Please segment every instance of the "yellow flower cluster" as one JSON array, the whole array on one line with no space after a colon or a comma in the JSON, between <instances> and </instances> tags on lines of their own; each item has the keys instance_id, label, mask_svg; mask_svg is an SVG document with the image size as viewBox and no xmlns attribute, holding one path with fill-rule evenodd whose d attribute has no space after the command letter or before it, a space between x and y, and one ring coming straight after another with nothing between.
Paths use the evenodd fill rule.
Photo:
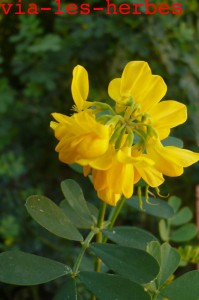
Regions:
<instances>
[{"instance_id":1,"label":"yellow flower cluster","mask_svg":"<svg viewBox=\"0 0 199 300\"><path fill-rule=\"evenodd\" d=\"M103 102L91 102L87 101L89 90L89 83L87 71L80 65L76 66L73 71L72 90L72 95L75 103L73 116L52 113L56 122L52 121L51 126L59 142L56 148L61 161L67 164L77 163L83 166L85 176L91 172L94 186L100 199L114 206L123 194L127 199L132 196L135 183L142 179L151 187L157 187L162 184L164 180L163 175L174 177L183 174L183 168L191 165L199 160L199 154L173 146L163 146L161 141L169 136L170 129L185 122L187 118L187 111L185 105L173 100L160 101L166 93L167 88L163 79L157 75L152 75L149 65L143 61L131 61L126 65L120 78L113 79L108 86L108 94L115 102L114 108Z\"/></svg>"}]
</instances>

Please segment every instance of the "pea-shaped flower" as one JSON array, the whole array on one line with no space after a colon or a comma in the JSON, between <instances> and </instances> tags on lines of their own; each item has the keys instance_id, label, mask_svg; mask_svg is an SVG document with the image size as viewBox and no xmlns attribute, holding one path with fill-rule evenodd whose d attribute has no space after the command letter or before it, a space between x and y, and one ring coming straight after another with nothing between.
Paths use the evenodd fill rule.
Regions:
<instances>
[{"instance_id":1,"label":"pea-shaped flower","mask_svg":"<svg viewBox=\"0 0 199 300\"><path fill-rule=\"evenodd\" d=\"M170 129L185 122L187 118L187 113L186 106L183 104L173 100L168 100L160 102L165 95L167 90L166 84L165 83L161 76L153 75L149 66L145 61L130 61L124 68L121 78L116 78L111 81L108 88L108 92L110 96L116 103L116 108L119 110L125 109L128 105L132 107L132 111L130 121L135 123L136 129L147 130L147 126L150 125L154 129L157 134L159 139L161 140L169 136Z\"/></svg>"},{"instance_id":2,"label":"pea-shaped flower","mask_svg":"<svg viewBox=\"0 0 199 300\"><path fill-rule=\"evenodd\" d=\"M59 159L63 162L67 164L77 163L83 166L88 165L92 160L97 158L102 155L107 151L109 143L109 127L105 125L101 124L95 120L95 116L88 110L77 113L75 113L70 117L61 114L55 113L52 114L57 122L51 121L51 128L54 129L55 137L60 141L56 147L56 151L59 152Z\"/></svg>"}]
</instances>

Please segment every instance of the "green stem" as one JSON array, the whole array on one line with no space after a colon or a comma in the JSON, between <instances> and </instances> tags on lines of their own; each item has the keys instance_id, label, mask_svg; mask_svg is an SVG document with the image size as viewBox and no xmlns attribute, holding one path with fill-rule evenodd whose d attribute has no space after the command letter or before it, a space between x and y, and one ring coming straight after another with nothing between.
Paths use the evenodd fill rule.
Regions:
<instances>
[{"instance_id":1,"label":"green stem","mask_svg":"<svg viewBox=\"0 0 199 300\"><path fill-rule=\"evenodd\" d=\"M108 227L110 230L114 225L116 220L125 202L126 202L126 198L123 196L122 196L120 201L119 201L117 206L115 207L114 208L111 212L109 219L110 223Z\"/></svg>"},{"instance_id":2,"label":"green stem","mask_svg":"<svg viewBox=\"0 0 199 300\"><path fill-rule=\"evenodd\" d=\"M151 300L157 300L157 294L151 296Z\"/></svg>"},{"instance_id":3,"label":"green stem","mask_svg":"<svg viewBox=\"0 0 199 300\"><path fill-rule=\"evenodd\" d=\"M100 203L100 208L98 217L97 226L99 228L101 228L103 224L104 220L104 218L106 210L106 203L102 201Z\"/></svg>"},{"instance_id":4,"label":"green stem","mask_svg":"<svg viewBox=\"0 0 199 300\"><path fill-rule=\"evenodd\" d=\"M99 230L102 226L103 225L104 217L106 209L106 204L105 202L101 202L100 210L99 213L98 217L97 228L92 230L88 235L82 244L82 247L78 256L73 267L72 276L74 276L75 277L79 271L79 268L81 264L83 257L87 248L88 248L91 241L95 234L97 233L97 242L100 242L102 239L101 233Z\"/></svg>"},{"instance_id":5,"label":"green stem","mask_svg":"<svg viewBox=\"0 0 199 300\"><path fill-rule=\"evenodd\" d=\"M101 200L99 213L98 217L97 226L100 230L103 226L103 225L106 209L106 203L102 201ZM101 259L97 257L96 256L95 265L95 270L96 272L100 272L101 266ZM102 241L102 232L99 230L98 234L97 232L96 241L97 243L101 243ZM94 294L92 297L92 300L96 300L96 296Z\"/></svg>"},{"instance_id":6,"label":"green stem","mask_svg":"<svg viewBox=\"0 0 199 300\"><path fill-rule=\"evenodd\" d=\"M79 271L79 268L83 258L84 254L86 250L89 246L90 243L92 239L96 233L95 229L94 231L93 229L88 235L82 244L82 247L80 252L77 258L73 267L72 276L74 276L75 277Z\"/></svg>"},{"instance_id":7,"label":"green stem","mask_svg":"<svg viewBox=\"0 0 199 300\"><path fill-rule=\"evenodd\" d=\"M120 201L119 201L117 206L113 208L109 216L108 222L109 220L109 224L108 228L111 229L113 228L111 227L113 227L118 216L123 206L126 201L126 198L123 196L122 196ZM102 242L106 243L107 239L105 236Z\"/></svg>"},{"instance_id":8,"label":"green stem","mask_svg":"<svg viewBox=\"0 0 199 300\"><path fill-rule=\"evenodd\" d=\"M100 229L104 226L103 225L106 209L106 203L102 201L100 207L100 209L98 217L97 227ZM101 266L101 261L97 256L95 264L95 270L96 272L100 272ZM101 243L102 241L102 232L99 230L98 234L97 232L96 241L97 243Z\"/></svg>"},{"instance_id":9,"label":"green stem","mask_svg":"<svg viewBox=\"0 0 199 300\"><path fill-rule=\"evenodd\" d=\"M39 286L30 286L29 288L31 289L32 295L32 299L35 300L39 300L38 287Z\"/></svg>"}]
</instances>

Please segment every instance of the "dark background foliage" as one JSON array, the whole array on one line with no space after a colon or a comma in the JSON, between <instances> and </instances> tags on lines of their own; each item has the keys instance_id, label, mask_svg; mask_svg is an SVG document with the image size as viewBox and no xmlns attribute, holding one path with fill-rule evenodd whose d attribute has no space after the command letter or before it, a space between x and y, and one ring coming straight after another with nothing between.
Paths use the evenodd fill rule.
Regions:
<instances>
[{"instance_id":1,"label":"dark background foliage","mask_svg":"<svg viewBox=\"0 0 199 300\"><path fill-rule=\"evenodd\" d=\"M54 150L56 142L49 127L52 112L69 113L73 103L70 90L72 71L75 65L81 64L89 71L90 87L89 99L107 99L107 84L113 78L120 75L125 64L131 60L146 60L150 65L154 74L158 74L163 77L168 87L166 99L175 99L186 104L188 108L189 120L171 133L177 137L183 139L185 147L192 150L198 151L199 137L199 98L199 5L197 0L181 0L183 7L183 14L153 15L107 15L103 12L97 12L86 15L55 15L49 11L36 15L15 15L13 10L7 16L0 11L0 116L1 122L0 135L0 247L2 251L12 248L19 248L30 252L57 258L70 261L74 255L76 248L70 248L71 243L63 243L41 229L31 220L24 208L26 197L32 194L43 193L59 202L62 198L59 186L61 180L67 178L76 179L82 186L87 196L96 200L95 193L91 190L91 186L83 176L74 172L67 166L60 163ZM199 181L199 168L197 164L185 171L182 177L175 179L168 179L162 190L183 198L183 203L195 209L194 190ZM51 299L53 294L53 284L44 287L18 288L6 285L0 286L2 291L0 299L43 299L43 294L47 299ZM134 213L130 218L126 208L122 215L124 223L147 225L152 231L157 232L155 220ZM49 1L34 1L41 6L49 6ZM105 1L92 1L92 5L102 6ZM174 0L165 0L164 3L173 4ZM56 2L50 1L51 7L56 7ZM115 0L114 3L121 4L121 0ZM161 0L157 0L153 3L160 4ZM2 0L0 3L11 3ZM125 2L132 4L132 0ZM136 3L144 3L143 0Z\"/></svg>"}]
</instances>

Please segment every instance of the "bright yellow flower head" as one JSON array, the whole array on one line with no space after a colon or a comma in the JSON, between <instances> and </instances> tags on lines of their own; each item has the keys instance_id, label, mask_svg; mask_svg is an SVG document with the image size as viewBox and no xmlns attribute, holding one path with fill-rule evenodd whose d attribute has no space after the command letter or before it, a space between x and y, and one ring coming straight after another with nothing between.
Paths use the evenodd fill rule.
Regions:
<instances>
[{"instance_id":1,"label":"bright yellow flower head","mask_svg":"<svg viewBox=\"0 0 199 300\"><path fill-rule=\"evenodd\" d=\"M159 186L164 180L161 173L154 167L154 162L145 155L139 155L133 156L132 151L135 151L130 147L125 147L118 150L119 151L114 151L113 148L108 150L109 151L108 155L109 159L108 168L103 170L101 170L94 168L92 172L93 183L96 190L98 194L99 198L111 205L115 206L123 194L127 199L131 197L133 193L134 188L134 184L138 182L142 177L146 183L153 187ZM106 161L106 152L101 158L101 162L103 161L103 157Z\"/></svg>"},{"instance_id":2,"label":"bright yellow flower head","mask_svg":"<svg viewBox=\"0 0 199 300\"><path fill-rule=\"evenodd\" d=\"M55 136L59 141L56 150L59 154L59 159L63 162L67 164L77 163L83 166L88 165L89 162L105 153L108 148L109 142L109 128L105 125L98 123L95 119L95 117L90 111L87 110L77 113L70 117L57 113L53 113L53 116L57 122L51 122L51 127L55 132Z\"/></svg>"},{"instance_id":3,"label":"bright yellow flower head","mask_svg":"<svg viewBox=\"0 0 199 300\"><path fill-rule=\"evenodd\" d=\"M157 187L162 184L164 180L163 175L170 176L180 176L183 172L183 168L191 165L199 160L199 154L172 146L164 147L160 141L169 136L170 129L186 121L187 117L187 111L185 105L173 100L161 101L167 90L164 80L159 75L153 75L147 63L143 61L131 61L125 66L121 78L113 79L110 83L108 89L109 96L116 102L115 108L103 102L88 102L89 84L87 71L81 66L76 66L73 71L73 77L71 89L76 111L71 117L56 113L52 114L57 122L51 121L51 125L59 142L56 148L61 161L68 164L77 163L84 167L84 173L86 177L92 170L93 183L99 198L111 205L116 205L123 194L127 199L132 196L135 184L142 178L148 186Z\"/></svg>"},{"instance_id":4,"label":"bright yellow flower head","mask_svg":"<svg viewBox=\"0 0 199 300\"><path fill-rule=\"evenodd\" d=\"M108 92L111 98L117 102L116 108L120 110L124 109L128 106L132 106L132 114L130 119L135 122L151 125L157 134L160 140L161 140L169 136L170 129L185 122L187 118L186 106L176 101L171 100L160 102L166 93L167 89L165 82L159 75L152 75L149 65L143 61L130 61L125 67L121 77L112 80L109 85ZM140 124L140 128L143 129ZM138 129L139 124L137 124Z\"/></svg>"}]
</instances>

